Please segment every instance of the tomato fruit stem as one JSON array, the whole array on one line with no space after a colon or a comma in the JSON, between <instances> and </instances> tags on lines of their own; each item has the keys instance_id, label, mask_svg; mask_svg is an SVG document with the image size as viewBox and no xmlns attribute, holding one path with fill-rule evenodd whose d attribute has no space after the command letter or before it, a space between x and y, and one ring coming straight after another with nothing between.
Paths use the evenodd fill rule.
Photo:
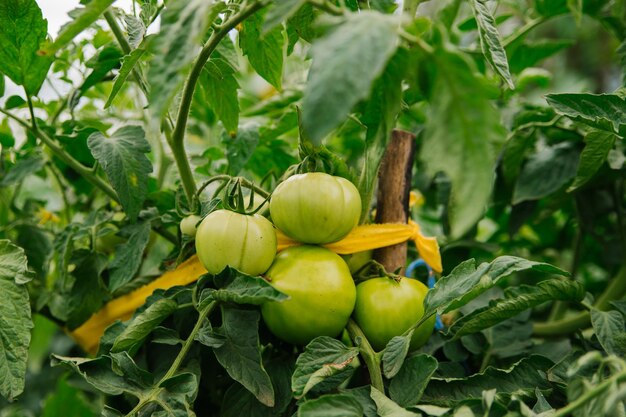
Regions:
<instances>
[{"instance_id":1,"label":"tomato fruit stem","mask_svg":"<svg viewBox=\"0 0 626 417\"><path fill-rule=\"evenodd\" d=\"M363 358L368 370L372 386L380 391L384 393L384 385L380 366L381 364L380 355L376 353L361 329L353 319L348 320L347 329L351 338L359 347L360 354Z\"/></svg>"}]
</instances>

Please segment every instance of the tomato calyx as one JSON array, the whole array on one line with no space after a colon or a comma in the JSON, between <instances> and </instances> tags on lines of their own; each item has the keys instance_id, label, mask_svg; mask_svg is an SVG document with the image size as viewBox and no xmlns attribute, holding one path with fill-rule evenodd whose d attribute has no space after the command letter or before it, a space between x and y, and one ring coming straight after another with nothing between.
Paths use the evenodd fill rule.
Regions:
<instances>
[{"instance_id":1,"label":"tomato calyx","mask_svg":"<svg viewBox=\"0 0 626 417\"><path fill-rule=\"evenodd\" d=\"M219 184L211 194L211 199L209 204L210 212L220 206L227 210L246 215L253 215L263 210L265 205L269 201L270 193L259 187L244 177L233 177L229 175L217 175L202 184L196 193L194 200L194 206L199 206L200 196L211 184L218 182ZM255 203L255 199L263 198L261 204ZM262 180L265 181L267 177Z\"/></svg>"}]
</instances>

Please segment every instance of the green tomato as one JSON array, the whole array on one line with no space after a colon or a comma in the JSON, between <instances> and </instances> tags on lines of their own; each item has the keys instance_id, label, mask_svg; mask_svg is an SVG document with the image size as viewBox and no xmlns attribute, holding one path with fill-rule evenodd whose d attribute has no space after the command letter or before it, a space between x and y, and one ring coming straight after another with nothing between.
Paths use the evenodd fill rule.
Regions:
<instances>
[{"instance_id":1,"label":"green tomato","mask_svg":"<svg viewBox=\"0 0 626 417\"><path fill-rule=\"evenodd\" d=\"M226 266L230 266L244 273L255 276L265 272L271 264L276 254L277 242L275 230L270 221L259 215L245 215L226 210L217 210L205 217L198 227L196 235L196 251L201 262L210 274L216 274L222 271Z\"/></svg>"},{"instance_id":2,"label":"green tomato","mask_svg":"<svg viewBox=\"0 0 626 417\"><path fill-rule=\"evenodd\" d=\"M357 188L348 180L323 173L307 173L292 176L280 184L273 193L270 202L270 211L273 223L289 237L303 243L322 244L338 241L347 235L358 223L361 210L361 199Z\"/></svg>"},{"instance_id":3,"label":"green tomato","mask_svg":"<svg viewBox=\"0 0 626 417\"><path fill-rule=\"evenodd\" d=\"M289 248L279 253L265 276L272 286L291 297L281 302L272 301L263 304L261 310L264 321L272 333L281 339L293 344L304 345L316 337L323 335L333 337L338 336L346 325L354 308L356 296L356 289L348 268L339 255L322 247L305 245Z\"/></svg>"},{"instance_id":4,"label":"green tomato","mask_svg":"<svg viewBox=\"0 0 626 417\"><path fill-rule=\"evenodd\" d=\"M357 272L367 263L372 260L374 250L367 250L346 255L342 255L342 257L346 262L350 270L351 274L355 274Z\"/></svg>"},{"instance_id":5,"label":"green tomato","mask_svg":"<svg viewBox=\"0 0 626 417\"><path fill-rule=\"evenodd\" d=\"M195 236L197 229L198 223L203 219L199 216L195 215L189 215L183 219L180 223L180 229L182 234L186 236L191 237Z\"/></svg>"},{"instance_id":6,"label":"green tomato","mask_svg":"<svg viewBox=\"0 0 626 417\"><path fill-rule=\"evenodd\" d=\"M421 319L424 313L423 301L429 288L416 279L402 278L399 282L387 277L381 277L368 280L359 284L357 288L357 298L354 313L355 320L360 327L374 349L378 351L383 350L389 341L395 336L399 336ZM434 315L414 331L411 341L410 349L413 350L425 344L433 331L435 322Z\"/></svg>"}]
</instances>

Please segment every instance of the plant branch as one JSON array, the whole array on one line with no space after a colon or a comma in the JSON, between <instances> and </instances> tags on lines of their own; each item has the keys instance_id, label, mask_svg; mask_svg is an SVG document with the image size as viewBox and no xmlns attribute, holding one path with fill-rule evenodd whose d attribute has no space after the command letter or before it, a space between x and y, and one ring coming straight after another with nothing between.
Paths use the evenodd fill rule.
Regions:
<instances>
[{"instance_id":1,"label":"plant branch","mask_svg":"<svg viewBox=\"0 0 626 417\"><path fill-rule=\"evenodd\" d=\"M204 323L205 318L209 316L217 306L217 302L214 301L206 306L203 310L200 311L198 319L194 327L182 346L181 349L168 370L155 386L155 387L149 394L139 401L137 405L128 413L127 412L126 417L131 417L136 415L146 404L153 402L158 402L158 398L162 390L161 385L170 378L174 376L180 367L193 343L196 335Z\"/></svg>"},{"instance_id":2,"label":"plant branch","mask_svg":"<svg viewBox=\"0 0 626 417\"><path fill-rule=\"evenodd\" d=\"M350 319L347 325L347 329L352 339L359 347L360 354L363 358L368 370L370 377L372 386L384 394L384 385L380 365L380 356L374 351L366 337L358 325L354 320ZM359 340L357 343L357 337Z\"/></svg>"},{"instance_id":3,"label":"plant branch","mask_svg":"<svg viewBox=\"0 0 626 417\"><path fill-rule=\"evenodd\" d=\"M256 2L244 8L224 22L218 29L213 32L199 54L185 83L176 119L176 123L172 134L168 141L172 150L176 164L177 164L187 199L190 204L193 200L196 190L196 186L186 153L184 146L184 139L187 123L195 88L204 66L220 42L230 31L247 18L262 8L265 4Z\"/></svg>"}]
</instances>

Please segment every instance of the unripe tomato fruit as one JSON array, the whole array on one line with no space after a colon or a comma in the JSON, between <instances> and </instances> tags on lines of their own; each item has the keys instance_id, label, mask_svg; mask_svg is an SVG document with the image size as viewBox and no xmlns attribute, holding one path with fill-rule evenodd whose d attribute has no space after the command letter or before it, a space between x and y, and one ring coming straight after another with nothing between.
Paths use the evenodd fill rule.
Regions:
<instances>
[{"instance_id":1,"label":"unripe tomato fruit","mask_svg":"<svg viewBox=\"0 0 626 417\"><path fill-rule=\"evenodd\" d=\"M277 186L270 199L270 212L272 220L278 229L291 238L304 243L319 244L331 243L339 240L346 236L358 223L361 210L361 199L357 188L349 181L341 177L332 176L324 173L307 173L292 176Z\"/></svg>"},{"instance_id":2,"label":"unripe tomato fruit","mask_svg":"<svg viewBox=\"0 0 626 417\"><path fill-rule=\"evenodd\" d=\"M198 223L203 219L199 216L195 215L190 215L181 220L180 229L182 234L186 236L191 237L195 236L197 229Z\"/></svg>"},{"instance_id":3,"label":"unripe tomato fruit","mask_svg":"<svg viewBox=\"0 0 626 417\"><path fill-rule=\"evenodd\" d=\"M279 338L292 344L305 345L317 336L338 336L346 325L354 308L356 296L356 288L347 266L340 256L322 247L305 245L289 248L279 253L272 265L265 275L271 285L291 298L280 302L273 301L263 304L261 309L263 318L270 331Z\"/></svg>"},{"instance_id":4,"label":"unripe tomato fruit","mask_svg":"<svg viewBox=\"0 0 626 417\"><path fill-rule=\"evenodd\" d=\"M385 277L370 279L357 285L357 298L354 313L354 318L372 346L377 351L381 351L394 336L399 336L421 319L424 313L423 301L429 288L416 279L403 278L399 281ZM414 331L411 341L410 349L414 350L426 343L433 331L436 317L434 315Z\"/></svg>"},{"instance_id":5,"label":"unripe tomato fruit","mask_svg":"<svg viewBox=\"0 0 626 417\"><path fill-rule=\"evenodd\" d=\"M276 254L277 242L275 230L271 222L259 215L245 215L226 210L217 210L206 216L199 225L196 235L196 252L201 262L210 274L216 274L222 271L226 266L230 266L244 273L255 276L265 272L271 264Z\"/></svg>"}]
</instances>

